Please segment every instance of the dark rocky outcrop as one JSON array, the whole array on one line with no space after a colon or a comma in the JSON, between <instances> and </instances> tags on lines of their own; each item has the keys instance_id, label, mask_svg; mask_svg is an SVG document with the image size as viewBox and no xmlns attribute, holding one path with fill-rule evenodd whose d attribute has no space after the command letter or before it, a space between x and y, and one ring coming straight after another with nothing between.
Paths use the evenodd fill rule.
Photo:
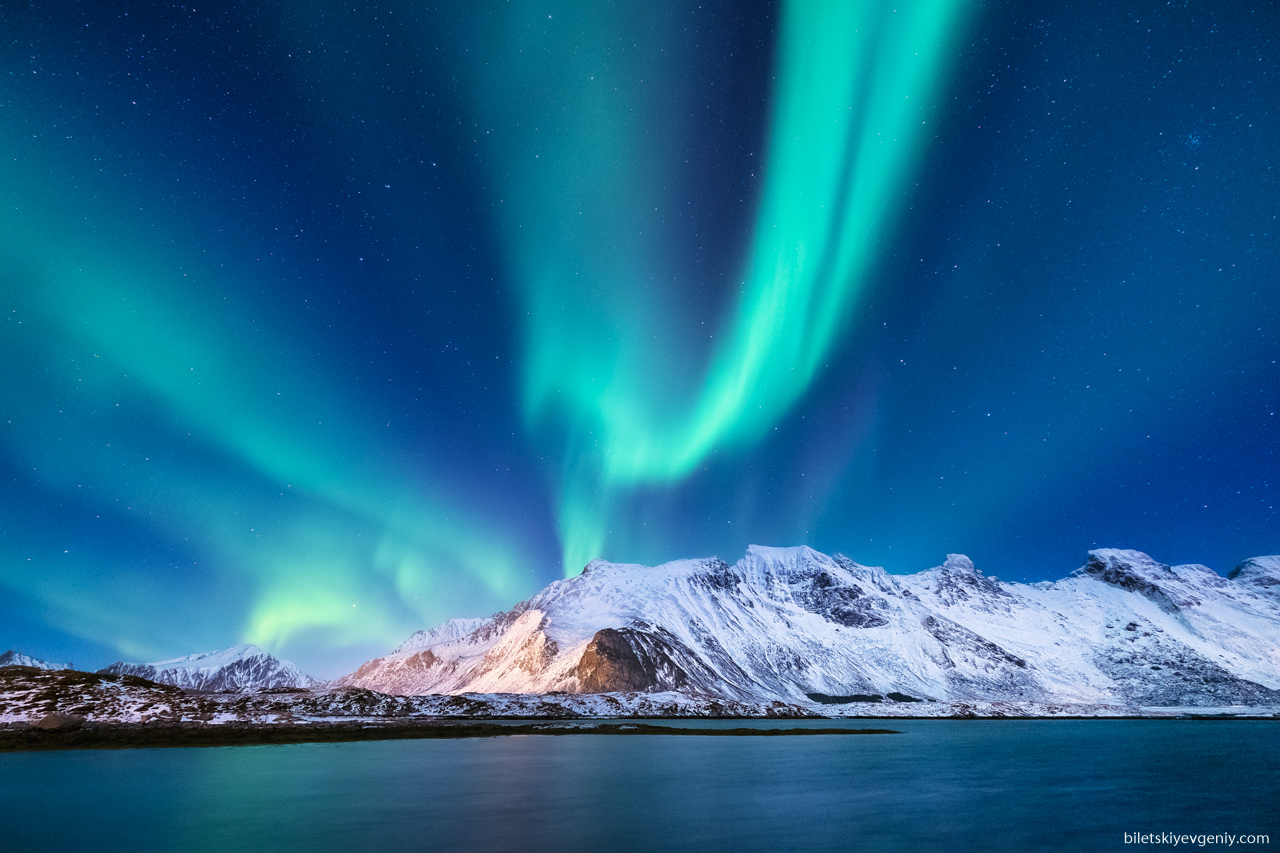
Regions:
<instances>
[{"instance_id":1,"label":"dark rocky outcrop","mask_svg":"<svg viewBox=\"0 0 1280 853\"><path fill-rule=\"evenodd\" d=\"M914 703L924 701L920 699L903 693L892 691L887 694L887 698L893 702L904 703Z\"/></svg>"},{"instance_id":2,"label":"dark rocky outcrop","mask_svg":"<svg viewBox=\"0 0 1280 853\"><path fill-rule=\"evenodd\" d=\"M711 558L704 561L700 571L691 577L691 581L705 588L720 591L727 591L735 589L741 581L741 577L723 560L719 558Z\"/></svg>"},{"instance_id":3,"label":"dark rocky outcrop","mask_svg":"<svg viewBox=\"0 0 1280 853\"><path fill-rule=\"evenodd\" d=\"M884 599L870 594L856 583L843 582L826 571L817 571L808 578L792 580L792 598L806 610L820 615L829 621L849 628L872 628L887 625L888 621L882 613L888 608Z\"/></svg>"},{"instance_id":4,"label":"dark rocky outcrop","mask_svg":"<svg viewBox=\"0 0 1280 853\"><path fill-rule=\"evenodd\" d=\"M1207 707L1230 705L1280 705L1280 692L1233 674L1223 666L1207 658L1189 646L1170 637L1152 626L1131 621L1122 627L1118 625L1108 630L1107 643L1095 657L1095 665L1114 682L1114 692L1125 701L1137 705Z\"/></svg>"},{"instance_id":5,"label":"dark rocky outcrop","mask_svg":"<svg viewBox=\"0 0 1280 853\"><path fill-rule=\"evenodd\" d=\"M829 695L817 692L807 692L806 697L815 702L822 704L874 703L879 703L885 698L878 694Z\"/></svg>"},{"instance_id":6,"label":"dark rocky outcrop","mask_svg":"<svg viewBox=\"0 0 1280 853\"><path fill-rule=\"evenodd\" d=\"M998 645L963 627L952 621L936 616L928 616L921 622L926 630L944 646L954 650L966 652L976 658L984 659L995 665L1010 664L1023 670L1028 666L1025 660L1007 651Z\"/></svg>"},{"instance_id":7,"label":"dark rocky outcrop","mask_svg":"<svg viewBox=\"0 0 1280 853\"><path fill-rule=\"evenodd\" d=\"M1086 562L1079 572L1105 583L1146 597L1167 613L1176 613L1179 608L1178 604L1161 583L1177 582L1177 578L1168 565L1158 563L1143 554L1109 549L1101 549L1089 552Z\"/></svg>"},{"instance_id":8,"label":"dark rocky outcrop","mask_svg":"<svg viewBox=\"0 0 1280 853\"><path fill-rule=\"evenodd\" d=\"M424 672L442 663L438 658L429 648L404 658L402 662L403 667L407 670L418 672ZM364 664L352 674L351 679L353 680L365 677L377 671L382 662L379 658Z\"/></svg>"},{"instance_id":9,"label":"dark rocky outcrop","mask_svg":"<svg viewBox=\"0 0 1280 853\"><path fill-rule=\"evenodd\" d=\"M645 692L683 689L689 685L689 675L676 659L692 655L688 649L678 648L674 638L666 638L653 633L633 628L612 629L606 628L596 633L584 652L576 669L581 693L597 693L634 691Z\"/></svg>"},{"instance_id":10,"label":"dark rocky outcrop","mask_svg":"<svg viewBox=\"0 0 1280 853\"><path fill-rule=\"evenodd\" d=\"M1239 564L1227 577L1231 580L1251 588L1256 592L1280 599L1280 557L1271 556L1250 558Z\"/></svg>"},{"instance_id":11,"label":"dark rocky outcrop","mask_svg":"<svg viewBox=\"0 0 1280 853\"><path fill-rule=\"evenodd\" d=\"M1010 597L995 578L988 577L975 567L970 558L962 554L948 554L943 564L927 573L933 579L933 591L943 605L950 606L972 601L983 601L989 606Z\"/></svg>"},{"instance_id":12,"label":"dark rocky outcrop","mask_svg":"<svg viewBox=\"0 0 1280 853\"><path fill-rule=\"evenodd\" d=\"M82 715L55 711L45 716L35 723L35 727L46 732L68 732L77 730L85 723L86 717Z\"/></svg>"}]
</instances>

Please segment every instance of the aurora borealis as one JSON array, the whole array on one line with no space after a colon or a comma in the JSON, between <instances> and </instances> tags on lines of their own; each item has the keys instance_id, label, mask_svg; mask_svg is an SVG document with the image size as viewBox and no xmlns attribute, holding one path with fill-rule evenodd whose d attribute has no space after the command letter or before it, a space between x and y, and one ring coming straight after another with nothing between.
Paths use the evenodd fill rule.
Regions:
<instances>
[{"instance_id":1,"label":"aurora borealis","mask_svg":"<svg viewBox=\"0 0 1280 853\"><path fill-rule=\"evenodd\" d=\"M491 104L494 131L511 143L495 145L494 160L501 166L499 220L511 245L512 268L526 300L523 399L527 419L537 427L548 421L563 468L557 488L565 568L574 571L606 548L618 493L639 485L679 483L719 447L742 448L757 443L804 393L847 321L882 229L891 221L927 120L946 36L959 17L956 0L929 0L900 6L817 2L785 5L778 29L777 74L763 168L766 175L737 294L695 327L672 323L667 308L678 295L680 276L654 247L667 210L678 203L644 176L672 172L678 152L661 151L671 139L651 140L630 118L644 93L615 94L647 73L643 63L622 61L622 87L613 86L609 46L645 25L611 8L588 2L566 8L571 24L561 30L540 21L543 4L515 4L484 68L481 103ZM647 157L629 157L628 145L659 148ZM548 102L560 105L554 117L538 115ZM544 131L534 126L547 117L561 126ZM569 53L570 62L547 61Z\"/></svg>"},{"instance_id":2,"label":"aurora borealis","mask_svg":"<svg viewBox=\"0 0 1280 853\"><path fill-rule=\"evenodd\" d=\"M640 563L715 553L734 560L749 543L806 544L898 571L917 571L961 551L987 571L1022 581L1062 576L1094 545L1141 548L1164 562L1205 562L1222 572L1244 557L1280 551L1276 454L1280 86L1280 14L1271 6L977 4L959 1L622 4L518 0L464 3L125 5L44 2L1 12L5 87L0 95L0 401L0 646L95 666L255 642L321 676L336 674L439 620L503 609L596 556Z\"/></svg>"}]
</instances>

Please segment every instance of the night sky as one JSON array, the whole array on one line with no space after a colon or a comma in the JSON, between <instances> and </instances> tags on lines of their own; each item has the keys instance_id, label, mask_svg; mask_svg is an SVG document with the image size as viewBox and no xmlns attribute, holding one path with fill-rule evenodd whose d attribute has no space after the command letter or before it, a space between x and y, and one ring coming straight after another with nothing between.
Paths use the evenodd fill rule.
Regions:
<instances>
[{"instance_id":1,"label":"night sky","mask_svg":"<svg viewBox=\"0 0 1280 853\"><path fill-rule=\"evenodd\" d=\"M639 563L717 554L733 562L749 543L810 546L899 572L920 571L959 551L988 573L1023 582L1063 577L1095 546L1138 548L1167 563L1202 562L1224 573L1244 557L1280 552L1280 280L1280 8L1275 3L723 2L558 0L160 4L51 1L0 6L0 646L93 667L255 642L319 676L335 676L440 620L502 610L595 557Z\"/></svg>"}]
</instances>

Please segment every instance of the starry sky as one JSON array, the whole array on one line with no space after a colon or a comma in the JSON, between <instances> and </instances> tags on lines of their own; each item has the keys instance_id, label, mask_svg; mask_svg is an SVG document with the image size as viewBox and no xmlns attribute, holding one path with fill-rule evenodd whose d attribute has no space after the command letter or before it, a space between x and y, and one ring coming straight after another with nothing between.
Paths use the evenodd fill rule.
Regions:
<instances>
[{"instance_id":1,"label":"starry sky","mask_svg":"<svg viewBox=\"0 0 1280 853\"><path fill-rule=\"evenodd\" d=\"M1224 573L1246 556L1280 552L1280 373L1280 8L1274 3L656 0L644 4L590 1L104 3L40 0L0 7L0 646L93 667L254 642L328 678L444 619L502 610L595 558L644 563L716 554L733 562L749 543L810 546L899 572L918 571L957 551L1006 580L1061 578L1093 547L1136 547L1167 563L1202 562Z\"/></svg>"}]
</instances>

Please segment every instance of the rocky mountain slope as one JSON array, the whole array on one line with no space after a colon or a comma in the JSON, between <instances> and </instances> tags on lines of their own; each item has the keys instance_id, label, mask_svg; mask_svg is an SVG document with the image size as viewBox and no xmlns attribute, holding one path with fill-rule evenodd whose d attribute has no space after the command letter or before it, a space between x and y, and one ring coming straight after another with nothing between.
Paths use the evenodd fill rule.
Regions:
<instances>
[{"instance_id":1,"label":"rocky mountain slope","mask_svg":"<svg viewBox=\"0 0 1280 853\"><path fill-rule=\"evenodd\" d=\"M161 684L172 685L186 689L215 692L267 690L285 688L306 688L316 683L290 662L277 659L254 645L242 644L224 650L197 654L175 659L145 664L114 663L98 672L109 675L131 675Z\"/></svg>"},{"instance_id":2,"label":"rocky mountain slope","mask_svg":"<svg viewBox=\"0 0 1280 853\"><path fill-rule=\"evenodd\" d=\"M46 670L68 670L73 669L72 663L58 663L41 660L13 650L9 650L0 655L0 667L11 666L20 666Z\"/></svg>"},{"instance_id":3,"label":"rocky mountain slope","mask_svg":"<svg viewBox=\"0 0 1280 853\"><path fill-rule=\"evenodd\" d=\"M391 654L368 662L337 683L400 695L443 693L589 693L674 691L744 702L803 702L833 705L851 702L931 700L942 702L1094 703L1140 706L1280 706L1280 557L1253 557L1226 578L1201 565L1166 566L1137 551L1092 550L1084 566L1060 581L1025 585L986 577L961 555L950 555L943 565L912 575L897 575L804 548L753 548L733 566L717 559L678 561L654 567L593 562L577 577L553 583L534 597L488 619L455 620L412 636Z\"/></svg>"},{"instance_id":4,"label":"rocky mountain slope","mask_svg":"<svg viewBox=\"0 0 1280 853\"><path fill-rule=\"evenodd\" d=\"M132 676L11 666L0 668L0 733L28 729L53 713L90 726L151 725L188 727L310 725L356 720L377 723L450 719L702 718L801 718L832 714L833 708L812 703L745 703L673 692L585 694L438 694L419 696L391 696L360 688L279 689L253 693L213 693L185 690ZM984 702L896 702L842 705L835 715L890 717L1091 717L1170 716L1169 711L1152 713L1115 705ZM1232 713L1271 716L1269 709L1234 709Z\"/></svg>"}]
</instances>

